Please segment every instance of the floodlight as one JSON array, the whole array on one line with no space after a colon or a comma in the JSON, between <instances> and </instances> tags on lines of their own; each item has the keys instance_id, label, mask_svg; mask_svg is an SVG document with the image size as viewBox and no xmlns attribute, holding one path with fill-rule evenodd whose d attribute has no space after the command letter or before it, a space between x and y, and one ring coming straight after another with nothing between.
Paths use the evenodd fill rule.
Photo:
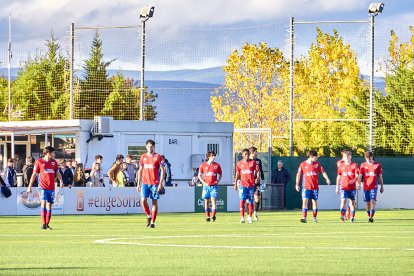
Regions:
<instances>
[{"instance_id":1,"label":"floodlight","mask_svg":"<svg viewBox=\"0 0 414 276\"><path fill-rule=\"evenodd\" d=\"M369 7L368 12L369 14L375 16L379 14L380 13L382 13L384 7L384 3L371 3Z\"/></svg>"},{"instance_id":2,"label":"floodlight","mask_svg":"<svg viewBox=\"0 0 414 276\"><path fill-rule=\"evenodd\" d=\"M149 19L151 17L153 17L154 11L155 8L153 6L151 7L146 6L142 8L140 12L140 17L141 21L145 21Z\"/></svg>"}]
</instances>

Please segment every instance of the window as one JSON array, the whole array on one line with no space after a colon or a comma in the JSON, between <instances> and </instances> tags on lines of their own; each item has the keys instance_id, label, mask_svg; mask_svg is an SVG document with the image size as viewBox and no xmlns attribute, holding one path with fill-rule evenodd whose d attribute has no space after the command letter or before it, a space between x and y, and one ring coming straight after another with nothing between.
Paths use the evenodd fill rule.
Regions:
<instances>
[{"instance_id":1,"label":"window","mask_svg":"<svg viewBox=\"0 0 414 276\"><path fill-rule=\"evenodd\" d=\"M219 144L217 143L210 143L208 144L207 145L207 151L212 151L216 153L216 155L219 155L220 153L219 148Z\"/></svg>"},{"instance_id":2,"label":"window","mask_svg":"<svg viewBox=\"0 0 414 276\"><path fill-rule=\"evenodd\" d=\"M54 138L50 137L49 144L53 138L53 144L56 150L56 158L74 159L75 158L76 148L76 135L74 134L57 134L53 135L53 137ZM43 151L41 147L40 152Z\"/></svg>"},{"instance_id":3,"label":"window","mask_svg":"<svg viewBox=\"0 0 414 276\"><path fill-rule=\"evenodd\" d=\"M127 153L132 155L135 160L139 160L139 159L143 153L146 153L147 151L145 146L128 146Z\"/></svg>"}]
</instances>

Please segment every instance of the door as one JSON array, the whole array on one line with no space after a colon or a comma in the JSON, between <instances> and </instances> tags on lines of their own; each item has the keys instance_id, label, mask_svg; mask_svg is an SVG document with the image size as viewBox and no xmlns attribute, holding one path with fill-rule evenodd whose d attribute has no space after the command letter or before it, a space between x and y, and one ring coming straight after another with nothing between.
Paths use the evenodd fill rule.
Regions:
<instances>
[{"instance_id":1,"label":"door","mask_svg":"<svg viewBox=\"0 0 414 276\"><path fill-rule=\"evenodd\" d=\"M22 171L23 166L25 163L26 158L30 152L29 151L29 142L15 141L14 148L14 154L13 158L15 159L15 169L17 173L21 173ZM11 143L7 143L6 153L4 159L3 157L4 163L5 164L7 164L7 159L11 157Z\"/></svg>"}]
</instances>

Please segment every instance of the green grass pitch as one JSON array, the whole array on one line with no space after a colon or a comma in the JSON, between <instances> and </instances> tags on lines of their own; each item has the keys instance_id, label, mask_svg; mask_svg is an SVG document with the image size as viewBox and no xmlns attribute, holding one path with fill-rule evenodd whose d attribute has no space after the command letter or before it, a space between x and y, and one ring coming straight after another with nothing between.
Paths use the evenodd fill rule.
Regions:
<instances>
[{"instance_id":1,"label":"green grass pitch","mask_svg":"<svg viewBox=\"0 0 414 276\"><path fill-rule=\"evenodd\" d=\"M41 230L40 217L0 217L0 274L9 275L34 274L73 275L229 275L329 274L414 275L414 210L377 210L375 223L367 223L366 213L362 211L357 212L355 224L339 221L339 211L320 211L318 217L319 223L309 222L303 225L299 222L301 211L260 212L259 221L252 224L239 224L239 213L219 213L217 222L206 222L203 214L159 214L155 230L145 227L145 215L67 216L53 216L51 223L53 230Z\"/></svg>"}]
</instances>

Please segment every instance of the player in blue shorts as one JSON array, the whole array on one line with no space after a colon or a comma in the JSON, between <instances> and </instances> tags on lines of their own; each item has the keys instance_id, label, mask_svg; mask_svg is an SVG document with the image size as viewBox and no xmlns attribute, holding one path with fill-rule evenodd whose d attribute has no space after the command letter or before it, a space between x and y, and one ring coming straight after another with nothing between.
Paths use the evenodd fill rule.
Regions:
<instances>
[{"instance_id":1,"label":"player in blue shorts","mask_svg":"<svg viewBox=\"0 0 414 276\"><path fill-rule=\"evenodd\" d=\"M380 192L383 193L384 191L383 183L383 179L382 175L383 171L382 167L379 163L374 161L374 156L372 152L365 152L365 156L366 162L362 163L360 167L360 173L358 183L361 184L362 178L364 176L363 188L364 196L364 200L366 203L366 207L369 218L368 222L372 223L374 220L375 209L375 205L377 198L378 182L380 185Z\"/></svg>"},{"instance_id":2,"label":"player in blue shorts","mask_svg":"<svg viewBox=\"0 0 414 276\"><path fill-rule=\"evenodd\" d=\"M216 201L218 197L218 184L222 177L222 170L220 165L214 161L216 157L215 151L208 151L206 154L206 161L200 165L198 176L199 180L203 183L203 189L202 196L205 201L205 205L206 221L212 220L214 222L216 219L217 206ZM210 219L210 212L212 216ZM211 209L210 206L210 200L211 202Z\"/></svg>"},{"instance_id":3,"label":"player in blue shorts","mask_svg":"<svg viewBox=\"0 0 414 276\"><path fill-rule=\"evenodd\" d=\"M248 149L242 149L242 155L243 159L237 163L236 170L235 180L234 185L235 190L239 190L241 223L245 222L244 216L246 200L248 200L248 223L253 223L252 217L253 211L254 194L255 190L255 176L260 179L260 172L259 167L255 161L249 158L250 153ZM239 180L240 182L240 188L239 185Z\"/></svg>"}]
</instances>

